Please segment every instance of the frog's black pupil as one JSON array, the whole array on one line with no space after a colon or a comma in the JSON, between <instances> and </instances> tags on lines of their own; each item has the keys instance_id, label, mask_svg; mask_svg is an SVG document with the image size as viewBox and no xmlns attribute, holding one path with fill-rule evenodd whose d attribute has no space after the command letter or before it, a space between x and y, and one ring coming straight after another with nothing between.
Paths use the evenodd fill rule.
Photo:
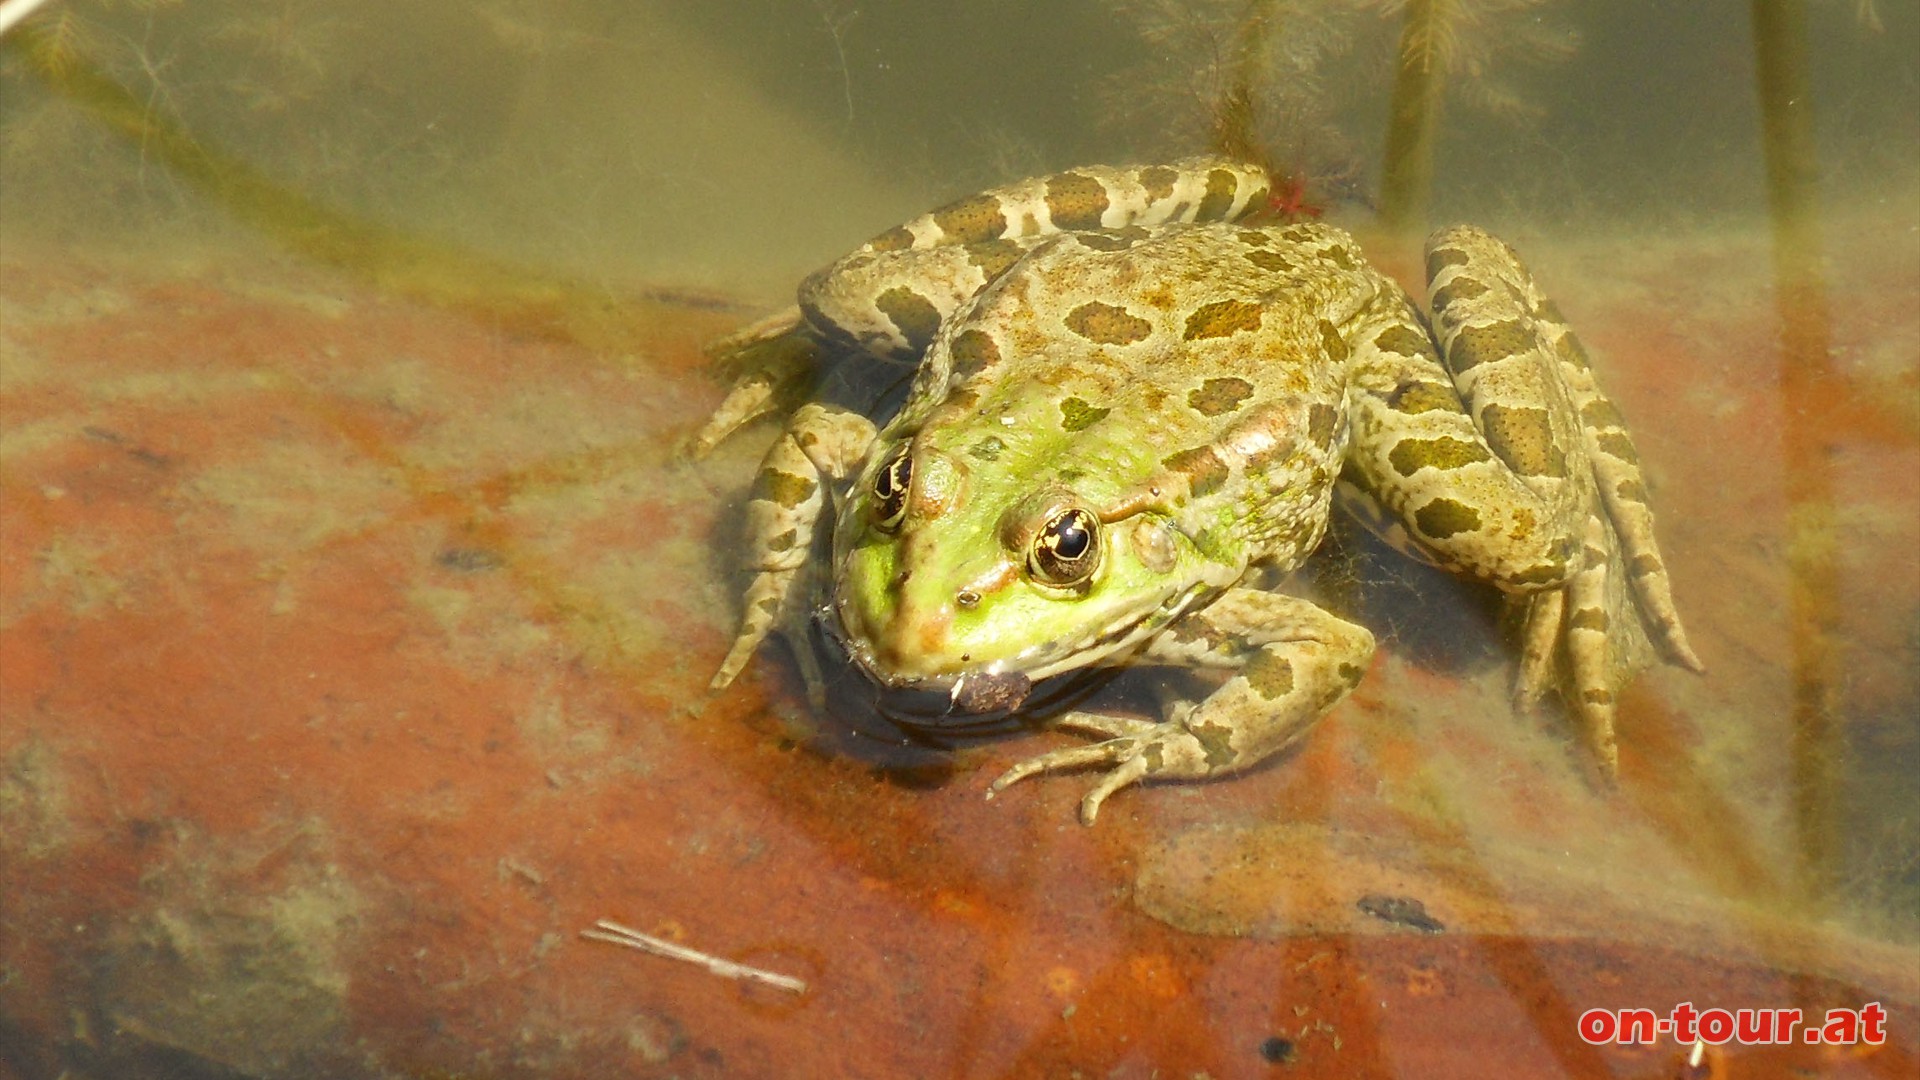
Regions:
<instances>
[{"instance_id":1,"label":"frog's black pupil","mask_svg":"<svg viewBox=\"0 0 1920 1080\"><path fill-rule=\"evenodd\" d=\"M889 465L880 475L879 494L884 499L891 500L904 491L910 480L911 461L909 457L902 456Z\"/></svg>"},{"instance_id":2,"label":"frog's black pupil","mask_svg":"<svg viewBox=\"0 0 1920 1080\"><path fill-rule=\"evenodd\" d=\"M1050 518L1037 538L1029 556L1029 571L1036 580L1061 587L1075 585L1090 579L1098 560L1097 519L1083 509L1067 509Z\"/></svg>"},{"instance_id":3,"label":"frog's black pupil","mask_svg":"<svg viewBox=\"0 0 1920 1080\"><path fill-rule=\"evenodd\" d=\"M1070 561L1077 559L1084 555L1090 543L1090 535L1081 522L1080 516L1076 513L1064 516L1056 524L1053 531L1056 538L1055 553L1062 559Z\"/></svg>"}]
</instances>

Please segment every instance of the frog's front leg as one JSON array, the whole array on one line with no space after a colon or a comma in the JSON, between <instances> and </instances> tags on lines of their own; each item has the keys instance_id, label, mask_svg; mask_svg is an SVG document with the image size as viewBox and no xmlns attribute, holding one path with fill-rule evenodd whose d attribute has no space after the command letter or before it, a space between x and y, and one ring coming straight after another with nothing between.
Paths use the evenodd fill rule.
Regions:
<instances>
[{"instance_id":1,"label":"frog's front leg","mask_svg":"<svg viewBox=\"0 0 1920 1080\"><path fill-rule=\"evenodd\" d=\"M764 638L790 614L827 498L827 483L844 479L862 463L876 435L873 423L857 413L827 405L809 404L796 411L761 463L746 508L750 564L756 572L745 596L741 628L731 649L711 683L713 689L724 688L736 678Z\"/></svg>"},{"instance_id":2,"label":"frog's front leg","mask_svg":"<svg viewBox=\"0 0 1920 1080\"><path fill-rule=\"evenodd\" d=\"M1187 779L1210 777L1244 769L1266 759L1300 737L1358 683L1373 653L1374 639L1366 629L1337 618L1303 599L1236 587L1204 609L1186 615L1151 642L1136 662L1231 669L1234 675L1197 704L1176 706L1167 720L1158 722L1084 712L1067 713L1057 720L1058 726L1103 737L1101 742L1049 752L1016 765L993 782L988 796L1030 775L1086 766L1109 769L1081 802L1080 820L1092 825L1104 800L1121 788L1146 778Z\"/></svg>"}]
</instances>

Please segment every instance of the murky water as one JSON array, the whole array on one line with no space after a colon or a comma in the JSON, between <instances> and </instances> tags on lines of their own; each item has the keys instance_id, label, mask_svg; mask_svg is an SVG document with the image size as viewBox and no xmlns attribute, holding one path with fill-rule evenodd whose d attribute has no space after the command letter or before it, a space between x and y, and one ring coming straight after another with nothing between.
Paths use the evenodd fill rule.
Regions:
<instances>
[{"instance_id":1,"label":"murky water","mask_svg":"<svg viewBox=\"0 0 1920 1080\"><path fill-rule=\"evenodd\" d=\"M1910 4L1771 5L1258 3L864 5L843 0L449 5L53 0L0 44L0 1069L35 1076L1613 1076L1910 1075L1920 1031L1920 70L1920 20ZM830 708L814 710L792 653L770 645L732 689L707 691L739 614L742 501L772 425L749 428L697 463L677 452L725 390L700 346L788 303L800 278L891 224L979 188L1075 164L1150 162L1208 149L1228 130L1416 291L1421 227L1474 220L1513 242L1581 334L1636 435L1679 605L1709 672L1651 669L1620 700L1620 782L1596 785L1565 715L1516 713L1495 599L1340 528L1325 556L1289 584L1365 621L1383 642L1363 685L1297 749L1241 777L1124 790L1089 829L1073 819L1087 774L1033 779L984 800L992 776L1071 737L1036 725L984 739L918 742L876 717L864 681L825 655ZM1589 1045L1578 1028L1587 1009L1669 1008L1887 1008L1884 1044L1760 1046ZM806 983L802 992L579 937L600 918ZM1151 714L1171 687L1163 672L1130 671L1094 691L1110 707ZM856 362L816 381L845 400L889 385ZM1425 127L1393 127L1424 85Z\"/></svg>"}]
</instances>

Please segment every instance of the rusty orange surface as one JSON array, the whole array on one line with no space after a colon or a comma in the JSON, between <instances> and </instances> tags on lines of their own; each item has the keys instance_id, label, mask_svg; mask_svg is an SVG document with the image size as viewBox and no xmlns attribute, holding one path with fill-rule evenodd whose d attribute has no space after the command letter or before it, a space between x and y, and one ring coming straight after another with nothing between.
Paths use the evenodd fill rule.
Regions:
<instances>
[{"instance_id":1,"label":"rusty orange surface","mask_svg":"<svg viewBox=\"0 0 1920 1080\"><path fill-rule=\"evenodd\" d=\"M0 1069L29 1077L159 1075L160 1062L243 1076L1681 1076L1684 1047L1588 1047L1574 1024L1586 1007L1888 1005L1892 1039L1878 1048L1715 1048L1698 1076L1913 1076L1917 1018L1913 948L1830 927L1790 901L1783 852L1739 785L1780 779L1767 725L1778 723L1782 522L1766 366L1766 304L1673 294L1705 276L1678 256L1645 268L1639 286L1566 306L1604 356L1663 486L1656 496L1682 600L1714 676L1650 675L1625 705L1621 791L1586 787L1554 721L1512 717L1498 668L1430 668L1387 650L1366 685L1296 755L1243 779L1122 794L1090 830L1072 820L1085 778L1047 779L983 800L985 781L1053 735L994 741L949 753L908 750L807 715L790 663L770 649L738 688L714 697L704 687L729 638L733 513L758 446L751 436L699 467L675 462L672 447L718 398L696 349L738 316L658 304L617 351L474 312L431 309L264 257L159 265L28 250L0 264L5 382L0 388ZM1847 548L1853 703L1864 716L1913 706L1914 529L1899 516L1920 503L1913 420L1874 379L1912 391L1911 369L1832 388L1851 476L1841 496L1877 539ZM808 981L796 996L579 938L600 917ZM1419 898L1447 931L1429 935L1355 911L1371 892ZM1847 324L1863 337L1901 312L1874 293ZM1910 755L1910 732L1865 730Z\"/></svg>"}]
</instances>

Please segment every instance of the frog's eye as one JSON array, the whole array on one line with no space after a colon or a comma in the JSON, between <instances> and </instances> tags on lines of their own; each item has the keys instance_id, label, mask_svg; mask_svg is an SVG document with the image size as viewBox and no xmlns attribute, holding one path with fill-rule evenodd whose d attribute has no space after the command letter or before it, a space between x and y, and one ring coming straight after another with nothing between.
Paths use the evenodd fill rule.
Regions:
<instances>
[{"instance_id":1,"label":"frog's eye","mask_svg":"<svg viewBox=\"0 0 1920 1080\"><path fill-rule=\"evenodd\" d=\"M1054 586L1070 586L1079 584L1091 577L1099 561L1098 520L1085 509L1073 508L1058 513L1050 519L1037 536L1028 558L1028 570L1037 581Z\"/></svg>"},{"instance_id":2,"label":"frog's eye","mask_svg":"<svg viewBox=\"0 0 1920 1080\"><path fill-rule=\"evenodd\" d=\"M908 446L903 448L878 472L873 481L874 512L875 522L879 528L889 530L897 527L904 518L913 469Z\"/></svg>"}]
</instances>

